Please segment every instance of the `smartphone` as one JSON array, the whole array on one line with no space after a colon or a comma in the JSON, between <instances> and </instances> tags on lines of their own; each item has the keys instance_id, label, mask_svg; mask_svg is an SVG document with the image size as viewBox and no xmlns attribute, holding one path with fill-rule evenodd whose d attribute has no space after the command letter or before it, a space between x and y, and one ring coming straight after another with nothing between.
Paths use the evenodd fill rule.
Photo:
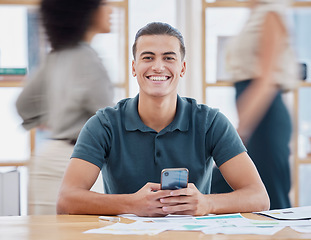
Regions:
<instances>
[{"instance_id":1,"label":"smartphone","mask_svg":"<svg viewBox=\"0 0 311 240\"><path fill-rule=\"evenodd\" d=\"M189 172L187 168L165 168L167 169L163 169L161 173L161 189L164 190L174 190L182 188L187 188L188 182L188 178Z\"/></svg>"}]
</instances>

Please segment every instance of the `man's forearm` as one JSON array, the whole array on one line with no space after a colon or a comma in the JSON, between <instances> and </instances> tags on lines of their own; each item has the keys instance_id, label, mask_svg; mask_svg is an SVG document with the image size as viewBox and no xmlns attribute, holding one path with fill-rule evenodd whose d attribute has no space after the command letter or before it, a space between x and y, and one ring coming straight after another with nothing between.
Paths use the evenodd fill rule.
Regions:
<instances>
[{"instance_id":1,"label":"man's forearm","mask_svg":"<svg viewBox=\"0 0 311 240\"><path fill-rule=\"evenodd\" d=\"M57 214L84 214L107 215L116 215L120 214L129 213L129 209L131 208L131 200L130 194L103 194L81 189L79 190L72 190L65 193L61 192L58 200L57 207Z\"/></svg>"},{"instance_id":2,"label":"man's forearm","mask_svg":"<svg viewBox=\"0 0 311 240\"><path fill-rule=\"evenodd\" d=\"M208 213L217 214L231 213L244 212L250 212L268 210L270 205L268 196L265 190L261 191L257 189L241 189L228 193L220 194L216 194L206 195L207 203L208 207L211 211Z\"/></svg>"}]
</instances>

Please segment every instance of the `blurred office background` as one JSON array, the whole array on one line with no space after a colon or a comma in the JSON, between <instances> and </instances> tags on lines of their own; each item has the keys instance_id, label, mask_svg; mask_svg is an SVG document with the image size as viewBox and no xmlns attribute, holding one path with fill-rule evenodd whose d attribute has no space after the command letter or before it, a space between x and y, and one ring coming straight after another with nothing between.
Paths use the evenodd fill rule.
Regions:
<instances>
[{"instance_id":1,"label":"blurred office background","mask_svg":"<svg viewBox=\"0 0 311 240\"><path fill-rule=\"evenodd\" d=\"M180 95L196 98L200 102L219 109L237 126L238 121L234 99L235 95L234 89L228 83L221 81L228 77L223 66L225 44L230 37L238 33L248 16L247 1L240 1L170 0L110 0L114 10L112 18L112 33L97 35L92 45L102 59L116 87L115 102L122 98L135 96L138 91L138 85L130 73L132 56L131 49L135 34L139 28L152 21L161 21L166 22L178 28L185 37L186 47L187 75L180 82L179 91ZM292 39L292 43L301 66L301 83L298 90L284 95L292 116L295 130L292 139L292 155L291 159L292 173L292 185L291 198L293 206L300 206L311 205L311 190L308 185L311 173L311 111L310 107L311 97L311 27L311 1L294 1L288 13L288 18ZM3 193L12 189L17 191L18 214L25 215L27 211L27 161L30 155L40 144L42 139L40 131L27 132L20 126L21 122L15 110L15 101L21 91L24 80L21 76L0 76L0 206L4 206ZM0 68L27 68L29 76L33 72L49 50L37 11L38 0L0 0ZM14 172L18 175L17 181L7 184L4 175L9 172Z\"/></svg>"}]
</instances>

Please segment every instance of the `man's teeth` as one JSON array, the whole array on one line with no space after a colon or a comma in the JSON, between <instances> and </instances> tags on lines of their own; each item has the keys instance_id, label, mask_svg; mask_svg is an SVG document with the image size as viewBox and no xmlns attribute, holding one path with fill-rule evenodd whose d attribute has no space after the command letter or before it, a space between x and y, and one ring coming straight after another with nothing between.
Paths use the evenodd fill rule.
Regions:
<instances>
[{"instance_id":1,"label":"man's teeth","mask_svg":"<svg viewBox=\"0 0 311 240\"><path fill-rule=\"evenodd\" d=\"M166 81L167 79L167 77L163 76L151 76L149 79L153 81Z\"/></svg>"}]
</instances>

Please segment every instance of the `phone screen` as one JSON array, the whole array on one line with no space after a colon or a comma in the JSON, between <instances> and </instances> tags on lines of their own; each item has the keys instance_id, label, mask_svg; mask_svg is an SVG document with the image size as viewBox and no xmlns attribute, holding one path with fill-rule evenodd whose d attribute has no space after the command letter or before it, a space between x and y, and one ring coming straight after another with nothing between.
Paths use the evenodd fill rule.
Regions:
<instances>
[{"instance_id":1,"label":"phone screen","mask_svg":"<svg viewBox=\"0 0 311 240\"><path fill-rule=\"evenodd\" d=\"M163 169L161 173L161 189L164 190L174 190L182 188L186 188L188 183L188 169L184 168L171 168L169 169Z\"/></svg>"}]
</instances>

